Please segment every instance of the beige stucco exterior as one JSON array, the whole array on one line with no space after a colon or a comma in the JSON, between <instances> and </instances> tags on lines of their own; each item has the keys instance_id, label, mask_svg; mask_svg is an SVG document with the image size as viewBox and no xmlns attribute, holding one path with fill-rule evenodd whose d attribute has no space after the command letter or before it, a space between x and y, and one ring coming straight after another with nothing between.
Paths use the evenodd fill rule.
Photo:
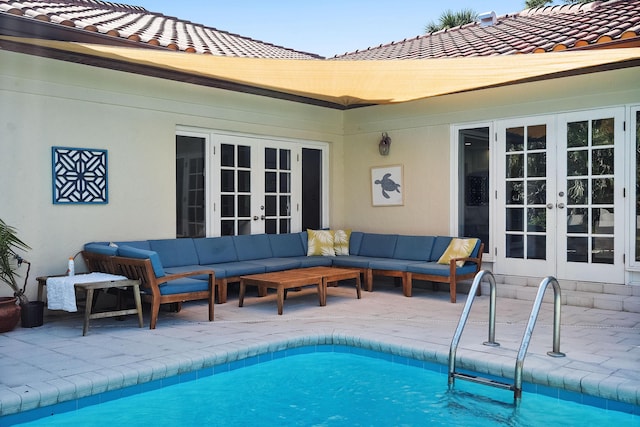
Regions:
<instances>
[{"instance_id":1,"label":"beige stucco exterior","mask_svg":"<svg viewBox=\"0 0 640 427\"><path fill-rule=\"evenodd\" d=\"M450 95L393 105L368 107L344 111L147 77L10 52L0 51L0 218L19 229L21 238L33 248L28 255L33 264L28 294L35 295L35 276L64 273L67 258L82 249L87 241L169 238L175 237L175 130L182 126L329 143L329 224L333 227L347 227L364 231L439 234L451 234L452 195L457 193L452 172L452 125L471 123L489 123L493 120L611 106L628 106L640 103L640 72L634 68ZM109 173L109 203L104 205L56 205L52 204L51 146L86 147L108 149ZM371 207L370 167L399 164L404 168L404 206ZM388 132L392 139L390 156L381 157L376 147L382 132Z\"/></svg>"}]
</instances>

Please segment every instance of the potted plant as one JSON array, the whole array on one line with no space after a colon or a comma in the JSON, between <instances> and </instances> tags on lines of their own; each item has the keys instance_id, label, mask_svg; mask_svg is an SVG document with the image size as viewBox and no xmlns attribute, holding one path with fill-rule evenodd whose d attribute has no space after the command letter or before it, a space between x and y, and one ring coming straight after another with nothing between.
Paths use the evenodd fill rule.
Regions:
<instances>
[{"instance_id":1,"label":"potted plant","mask_svg":"<svg viewBox=\"0 0 640 427\"><path fill-rule=\"evenodd\" d=\"M5 282L13 291L14 297L0 297L0 332L6 332L12 330L15 326L22 313L22 324L26 327L40 326L42 323L42 316L43 304L40 302L30 302L25 292L30 269L30 263L22 258L17 252L19 250L26 250L30 249L28 245L18 238L16 229L8 225L0 218L0 281ZM21 288L17 283L18 270L23 263L28 265L27 271L24 280L24 284Z\"/></svg>"}]
</instances>

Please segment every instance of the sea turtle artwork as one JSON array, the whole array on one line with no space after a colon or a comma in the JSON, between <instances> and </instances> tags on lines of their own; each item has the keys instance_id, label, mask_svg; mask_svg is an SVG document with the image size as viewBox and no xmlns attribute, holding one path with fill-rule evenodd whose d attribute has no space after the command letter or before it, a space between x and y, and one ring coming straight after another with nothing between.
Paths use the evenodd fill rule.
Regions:
<instances>
[{"instance_id":1,"label":"sea turtle artwork","mask_svg":"<svg viewBox=\"0 0 640 427\"><path fill-rule=\"evenodd\" d=\"M389 199L390 197L389 192L398 191L396 192L400 193L400 185L390 178L392 173L386 173L382 178L374 181L374 183L381 186L381 191L384 198Z\"/></svg>"}]
</instances>

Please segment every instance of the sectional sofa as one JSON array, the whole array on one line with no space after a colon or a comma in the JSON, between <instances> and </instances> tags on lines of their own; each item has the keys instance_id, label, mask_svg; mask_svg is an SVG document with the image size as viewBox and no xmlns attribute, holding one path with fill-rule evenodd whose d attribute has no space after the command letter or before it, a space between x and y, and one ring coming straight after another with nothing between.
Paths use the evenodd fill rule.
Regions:
<instances>
[{"instance_id":1,"label":"sectional sofa","mask_svg":"<svg viewBox=\"0 0 640 427\"><path fill-rule=\"evenodd\" d=\"M450 298L452 303L456 301L456 290L458 281L473 278L482 265L483 244L476 238L471 253L466 256L451 259L443 264L437 262L448 249L454 238L446 236L414 236L357 232L351 232L348 241L348 255L332 256L308 256L309 233L305 232L271 235L252 235L111 242L93 242L85 245L85 252L117 257L121 259L132 258L149 259L155 276L182 275L191 287L200 279L205 290L208 277L202 270L213 270L217 289L218 304L227 301L227 283L240 281L240 276L268 272L317 266L331 266L359 269L364 277L363 283L366 290L372 291L374 276L388 276L401 278L404 296L410 297L412 293L412 280L421 280L450 284ZM180 286L175 283L159 292L179 292ZM200 271L194 276L193 271Z\"/></svg>"}]
</instances>

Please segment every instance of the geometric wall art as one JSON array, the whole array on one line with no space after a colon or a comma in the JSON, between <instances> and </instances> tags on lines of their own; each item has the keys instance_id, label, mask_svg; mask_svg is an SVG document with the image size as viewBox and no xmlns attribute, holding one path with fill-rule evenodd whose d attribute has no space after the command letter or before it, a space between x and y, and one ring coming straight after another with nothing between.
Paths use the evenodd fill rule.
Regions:
<instances>
[{"instance_id":1,"label":"geometric wall art","mask_svg":"<svg viewBox=\"0 0 640 427\"><path fill-rule=\"evenodd\" d=\"M52 151L53 193L53 204L108 204L107 165L107 150L60 147L53 146Z\"/></svg>"}]
</instances>

